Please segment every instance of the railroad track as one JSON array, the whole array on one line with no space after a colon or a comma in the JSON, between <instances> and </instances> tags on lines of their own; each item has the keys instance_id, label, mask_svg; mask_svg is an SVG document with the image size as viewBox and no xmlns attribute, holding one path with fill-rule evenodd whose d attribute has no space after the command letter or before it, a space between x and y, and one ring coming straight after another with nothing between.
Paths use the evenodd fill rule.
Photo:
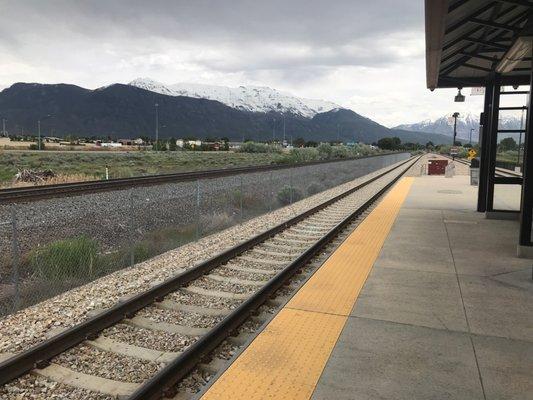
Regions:
<instances>
[{"instance_id":1,"label":"railroad track","mask_svg":"<svg viewBox=\"0 0 533 400\"><path fill-rule=\"evenodd\" d=\"M72 196L91 193L150 186L173 182L183 182L194 181L200 179L208 179L232 176L240 174L247 174L308 166L376 157L395 153L381 153L375 155L353 158L314 161L294 164L283 164L227 168L212 170L165 174L150 175L106 180L91 181L17 188L0 189L0 203L6 203L35 201L50 198Z\"/></svg>"},{"instance_id":2,"label":"railroad track","mask_svg":"<svg viewBox=\"0 0 533 400\"><path fill-rule=\"evenodd\" d=\"M495 172L495 176L502 177L517 177L521 178L522 174L513 171L498 167L496 167ZM470 162L467 161L462 159L456 158L453 160L462 164L470 166ZM444 156L450 159L452 159L452 157L446 156Z\"/></svg>"},{"instance_id":3,"label":"railroad track","mask_svg":"<svg viewBox=\"0 0 533 400\"><path fill-rule=\"evenodd\" d=\"M419 158L412 158L313 208L285 222L177 275L92 316L85 321L53 336L39 344L0 363L0 397L15 393L35 376L61 384L61 390L72 391L65 398L105 399L109 398L156 399L163 397L187 398L190 393L187 388L192 387L196 390L206 381L238 350L239 346L270 317L286 296L310 276L317 266L312 263L329 246L334 246L337 238L358 223L369 209ZM33 389L38 384L29 384Z\"/></svg>"}]
</instances>

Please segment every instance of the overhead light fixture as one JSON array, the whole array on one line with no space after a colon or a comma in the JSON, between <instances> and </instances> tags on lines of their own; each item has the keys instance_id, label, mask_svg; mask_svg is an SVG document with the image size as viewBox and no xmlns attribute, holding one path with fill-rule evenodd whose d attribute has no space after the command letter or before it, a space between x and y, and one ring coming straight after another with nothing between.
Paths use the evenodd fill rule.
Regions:
<instances>
[{"instance_id":1,"label":"overhead light fixture","mask_svg":"<svg viewBox=\"0 0 533 400\"><path fill-rule=\"evenodd\" d=\"M458 88L458 93L455 97L454 101L457 102L465 102L465 96L461 94L461 88Z\"/></svg>"},{"instance_id":2,"label":"overhead light fixture","mask_svg":"<svg viewBox=\"0 0 533 400\"><path fill-rule=\"evenodd\" d=\"M499 63L496 68L496 72L501 73L501 74L511 72L522 60L530 55L533 45L533 36L519 36L515 41L511 47L505 54Z\"/></svg>"}]
</instances>

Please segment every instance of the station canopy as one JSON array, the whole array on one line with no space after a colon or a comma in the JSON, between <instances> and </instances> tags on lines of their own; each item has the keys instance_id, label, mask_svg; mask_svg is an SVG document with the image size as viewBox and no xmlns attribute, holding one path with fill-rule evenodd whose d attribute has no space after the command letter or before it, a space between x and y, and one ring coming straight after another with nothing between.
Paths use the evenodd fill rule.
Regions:
<instances>
[{"instance_id":1,"label":"station canopy","mask_svg":"<svg viewBox=\"0 0 533 400\"><path fill-rule=\"evenodd\" d=\"M531 70L531 45L533 38L533 18L530 18L533 7L533 1L523 0L489 1L484 0L425 0L427 88L431 89L449 87L471 87L484 86L488 79L496 73L501 74L501 82L505 85L529 85Z\"/></svg>"}]
</instances>

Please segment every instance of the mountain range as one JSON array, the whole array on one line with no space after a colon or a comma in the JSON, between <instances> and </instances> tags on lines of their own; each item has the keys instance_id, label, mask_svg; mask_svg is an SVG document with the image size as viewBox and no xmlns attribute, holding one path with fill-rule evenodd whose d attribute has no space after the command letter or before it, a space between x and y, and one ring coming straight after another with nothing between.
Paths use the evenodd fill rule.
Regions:
<instances>
[{"instance_id":1,"label":"mountain range","mask_svg":"<svg viewBox=\"0 0 533 400\"><path fill-rule=\"evenodd\" d=\"M400 125L393 128L402 130L440 134L453 137L453 118L449 115L445 115L433 120L429 119L417 123ZM463 142L470 140L470 133L472 133L472 142L478 142L479 138L479 115L475 115L470 113L466 113L457 119L457 139ZM506 115L500 113L499 125L500 129L520 129L521 124L525 124L525 117L522 123L520 115ZM498 138L510 137L517 138L519 134L513 133L501 133Z\"/></svg>"},{"instance_id":2,"label":"mountain range","mask_svg":"<svg viewBox=\"0 0 533 400\"><path fill-rule=\"evenodd\" d=\"M332 102L301 98L268 87L250 86L229 87L201 84L181 83L166 85L148 78L140 78L132 81L130 85L165 95L182 96L215 100L233 108L243 111L256 112L269 112L290 113L310 118L319 113L326 112L342 107Z\"/></svg>"},{"instance_id":3,"label":"mountain range","mask_svg":"<svg viewBox=\"0 0 533 400\"><path fill-rule=\"evenodd\" d=\"M434 143L445 143L450 140L443 134L390 129L352 111L326 101L303 99L270 88L254 87L227 88L216 86L181 84L166 86L147 79L138 79L128 84L114 84L92 90L69 84L16 83L0 92L0 117L7 120L6 126L9 134L37 133L37 121L41 120L42 135L55 136L106 136L116 139L143 136L154 136L156 104L159 118L159 137L227 137L231 140L251 139L256 140L281 139L285 130L286 139L301 137L306 140L323 141L337 140L373 143L383 137L398 136L403 142Z\"/></svg>"}]
</instances>

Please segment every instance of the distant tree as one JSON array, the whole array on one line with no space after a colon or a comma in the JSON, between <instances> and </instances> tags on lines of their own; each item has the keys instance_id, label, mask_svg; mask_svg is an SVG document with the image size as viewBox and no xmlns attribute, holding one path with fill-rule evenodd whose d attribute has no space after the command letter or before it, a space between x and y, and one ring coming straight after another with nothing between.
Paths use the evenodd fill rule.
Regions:
<instances>
[{"instance_id":1,"label":"distant tree","mask_svg":"<svg viewBox=\"0 0 533 400\"><path fill-rule=\"evenodd\" d=\"M401 139L397 137L393 137L392 140L394 148L394 150L400 149L401 145Z\"/></svg>"},{"instance_id":2,"label":"distant tree","mask_svg":"<svg viewBox=\"0 0 533 400\"><path fill-rule=\"evenodd\" d=\"M305 143L305 147L317 147L318 145L319 144L315 141L308 141Z\"/></svg>"},{"instance_id":3,"label":"distant tree","mask_svg":"<svg viewBox=\"0 0 533 400\"><path fill-rule=\"evenodd\" d=\"M176 151L177 149L176 139L172 137L168 140L168 150L171 151Z\"/></svg>"},{"instance_id":4,"label":"distant tree","mask_svg":"<svg viewBox=\"0 0 533 400\"><path fill-rule=\"evenodd\" d=\"M221 138L222 144L220 150L228 151L229 149L229 138L227 137L223 137Z\"/></svg>"},{"instance_id":5,"label":"distant tree","mask_svg":"<svg viewBox=\"0 0 533 400\"><path fill-rule=\"evenodd\" d=\"M293 144L294 147L304 147L306 142L305 141L303 138L299 137L299 138L294 139Z\"/></svg>"},{"instance_id":6,"label":"distant tree","mask_svg":"<svg viewBox=\"0 0 533 400\"><path fill-rule=\"evenodd\" d=\"M512 137L509 137L502 139L499 145L500 152L501 151L505 151L516 150L518 147L516 142Z\"/></svg>"},{"instance_id":7,"label":"distant tree","mask_svg":"<svg viewBox=\"0 0 533 400\"><path fill-rule=\"evenodd\" d=\"M167 149L167 145L165 141L159 140L157 141L159 142L154 142L152 146L152 149L155 151L166 151Z\"/></svg>"},{"instance_id":8,"label":"distant tree","mask_svg":"<svg viewBox=\"0 0 533 400\"><path fill-rule=\"evenodd\" d=\"M384 137L384 138L379 139L377 143L378 147L385 150L391 150L393 149L393 145L392 138L388 137Z\"/></svg>"},{"instance_id":9,"label":"distant tree","mask_svg":"<svg viewBox=\"0 0 533 400\"><path fill-rule=\"evenodd\" d=\"M32 150L45 150L45 143L41 137L40 141L37 137L35 145L34 143L30 144L29 149ZM39 140L40 142L40 147L39 144Z\"/></svg>"},{"instance_id":10,"label":"distant tree","mask_svg":"<svg viewBox=\"0 0 533 400\"><path fill-rule=\"evenodd\" d=\"M454 146L462 146L462 142L460 141L455 141L454 144Z\"/></svg>"},{"instance_id":11,"label":"distant tree","mask_svg":"<svg viewBox=\"0 0 533 400\"><path fill-rule=\"evenodd\" d=\"M379 148L386 150L396 150L400 149L401 145L401 140L397 137L386 137L378 140L377 144Z\"/></svg>"},{"instance_id":12,"label":"distant tree","mask_svg":"<svg viewBox=\"0 0 533 400\"><path fill-rule=\"evenodd\" d=\"M428 141L425 146L427 150L428 149L433 149L434 147L434 145L432 141Z\"/></svg>"},{"instance_id":13,"label":"distant tree","mask_svg":"<svg viewBox=\"0 0 533 400\"><path fill-rule=\"evenodd\" d=\"M472 144L468 143L467 143L462 147L468 148L472 148L473 147Z\"/></svg>"}]
</instances>

